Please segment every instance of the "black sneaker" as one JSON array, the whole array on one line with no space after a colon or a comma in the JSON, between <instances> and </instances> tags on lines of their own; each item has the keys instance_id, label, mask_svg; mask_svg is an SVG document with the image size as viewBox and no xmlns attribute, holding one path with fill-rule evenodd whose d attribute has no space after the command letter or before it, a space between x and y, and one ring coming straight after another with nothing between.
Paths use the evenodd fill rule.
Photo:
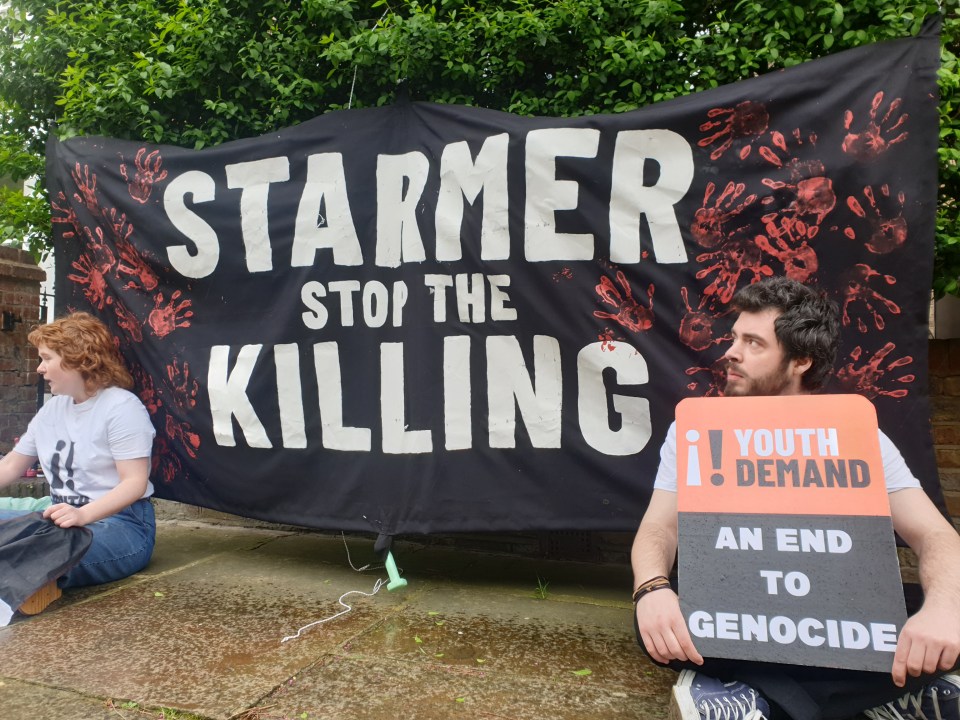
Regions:
<instances>
[{"instance_id":1,"label":"black sneaker","mask_svg":"<svg viewBox=\"0 0 960 720\"><path fill-rule=\"evenodd\" d=\"M914 693L908 692L899 698L883 705L864 711L864 715L870 720L960 720L960 676L953 674L940 677Z\"/></svg>"},{"instance_id":2,"label":"black sneaker","mask_svg":"<svg viewBox=\"0 0 960 720\"><path fill-rule=\"evenodd\" d=\"M744 683L736 681L724 682L691 670L684 670L680 674L673 688L673 703L671 707L671 720L767 720L770 711L768 702L755 690Z\"/></svg>"}]
</instances>

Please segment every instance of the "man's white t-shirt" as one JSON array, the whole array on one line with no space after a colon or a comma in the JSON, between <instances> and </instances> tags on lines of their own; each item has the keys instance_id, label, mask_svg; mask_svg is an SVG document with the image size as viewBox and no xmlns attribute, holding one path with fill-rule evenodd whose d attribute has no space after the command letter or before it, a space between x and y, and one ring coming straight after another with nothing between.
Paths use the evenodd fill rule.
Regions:
<instances>
[{"instance_id":1,"label":"man's white t-shirt","mask_svg":"<svg viewBox=\"0 0 960 720\"><path fill-rule=\"evenodd\" d=\"M121 388L111 387L100 390L95 396L78 405L69 395L57 395L47 402L30 422L27 430L14 449L19 454L38 458L56 500L80 506L101 497L120 483L115 461L150 458L155 431L144 406L134 394ZM143 498L153 494L153 486L149 479Z\"/></svg>"},{"instance_id":2,"label":"man's white t-shirt","mask_svg":"<svg viewBox=\"0 0 960 720\"><path fill-rule=\"evenodd\" d=\"M885 482L888 493L908 488L920 488L921 484L912 474L894 443L878 428L881 455L884 471ZM660 452L661 459L653 488L677 493L676 436L676 423L672 422Z\"/></svg>"}]
</instances>

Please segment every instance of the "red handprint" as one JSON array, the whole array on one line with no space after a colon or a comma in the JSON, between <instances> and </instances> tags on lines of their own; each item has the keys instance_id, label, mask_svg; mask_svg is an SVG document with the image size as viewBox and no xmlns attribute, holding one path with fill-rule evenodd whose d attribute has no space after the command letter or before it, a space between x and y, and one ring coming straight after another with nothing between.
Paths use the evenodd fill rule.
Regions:
<instances>
[{"instance_id":1,"label":"red handprint","mask_svg":"<svg viewBox=\"0 0 960 720\"><path fill-rule=\"evenodd\" d=\"M818 271L818 258L814 250L806 241L817 234L818 226L805 224L803 221L788 217L771 214L763 218L767 235L759 234L754 239L759 248L782 263L787 276L799 282L806 282Z\"/></svg>"},{"instance_id":2,"label":"red handprint","mask_svg":"<svg viewBox=\"0 0 960 720\"><path fill-rule=\"evenodd\" d=\"M164 297L162 292L157 294L154 299L155 307L148 316L148 323L157 337L162 338L169 334L179 327L189 327L191 323L189 318L193 316L193 311L188 309L192 306L192 301L187 299L177 302L183 293L177 289L171 296L169 300L164 305Z\"/></svg>"},{"instance_id":3,"label":"red handprint","mask_svg":"<svg viewBox=\"0 0 960 720\"><path fill-rule=\"evenodd\" d=\"M717 160L730 148L734 140L745 138L757 138L766 131L769 123L769 115L764 105L746 99L732 108L714 108L708 111L707 116L711 119L700 125L700 131L714 133L698 141L699 147L708 147L717 142L722 143L710 153L711 160ZM740 158L745 159L750 152L750 144L741 149Z\"/></svg>"},{"instance_id":4,"label":"red handprint","mask_svg":"<svg viewBox=\"0 0 960 720\"><path fill-rule=\"evenodd\" d=\"M83 254L70 265L79 272L67 275L68 279L83 286L83 292L88 301L100 311L113 300L106 295L108 287L103 273L87 254Z\"/></svg>"},{"instance_id":5,"label":"red handprint","mask_svg":"<svg viewBox=\"0 0 960 720\"><path fill-rule=\"evenodd\" d=\"M684 285L680 290L683 302L687 311L681 321L679 332L679 337L682 342L693 350L702 351L717 343L723 342L724 338L713 338L713 326L715 317L699 309L694 311L689 302L687 289Z\"/></svg>"},{"instance_id":6,"label":"red handprint","mask_svg":"<svg viewBox=\"0 0 960 720\"><path fill-rule=\"evenodd\" d=\"M847 327L851 321L848 310L851 305L860 301L865 305L865 310L871 314L876 329L883 330L885 326L884 318L874 306L874 302L878 303L891 314L896 315L900 314L900 308L897 304L870 288L867 284L874 278L880 278L889 285L895 284L896 280L893 276L881 274L872 268L864 264L857 264L847 275L846 286L842 311L842 324ZM866 324L858 316L857 321L859 331L863 333L867 332Z\"/></svg>"},{"instance_id":7,"label":"red handprint","mask_svg":"<svg viewBox=\"0 0 960 720\"><path fill-rule=\"evenodd\" d=\"M85 205L90 212L99 215L99 205L96 194L97 177L95 173L90 174L89 165L84 165L82 170L79 162L77 162L71 174L77 187L80 192L74 194L74 198Z\"/></svg>"},{"instance_id":8,"label":"red handprint","mask_svg":"<svg viewBox=\"0 0 960 720\"><path fill-rule=\"evenodd\" d=\"M860 160L869 160L879 155L895 144L907 139L909 133L905 131L896 134L910 117L907 113L897 116L902 104L901 98L895 98L890 104L882 119L877 123L877 115L884 96L883 91L878 91L872 101L867 125L862 133L848 133L842 143L842 150ZM849 109L844 112L844 129L849 131L853 123L854 115Z\"/></svg>"},{"instance_id":9,"label":"red handprint","mask_svg":"<svg viewBox=\"0 0 960 720\"><path fill-rule=\"evenodd\" d=\"M168 438L179 441L183 446L188 455L192 458L197 458L196 450L200 447L200 438L198 434L192 431L190 423L184 422L176 422L171 415L167 414L165 426Z\"/></svg>"},{"instance_id":10,"label":"red handprint","mask_svg":"<svg viewBox=\"0 0 960 720\"><path fill-rule=\"evenodd\" d=\"M156 389L152 378L140 365L136 365L131 371L134 381L134 385L138 390L138 396L148 411L150 415L154 415L162 407L163 403Z\"/></svg>"},{"instance_id":11,"label":"red handprint","mask_svg":"<svg viewBox=\"0 0 960 720\"><path fill-rule=\"evenodd\" d=\"M716 198L712 206L707 206L717 186L711 180L706 187L702 207L695 212L691 233L695 241L701 246L707 249L713 249L744 229L746 225L731 229L729 225L741 212L752 204L758 197L754 194L749 195L740 202L735 204L745 190L745 185L741 183L728 182L724 189Z\"/></svg>"},{"instance_id":12,"label":"red handprint","mask_svg":"<svg viewBox=\"0 0 960 720\"><path fill-rule=\"evenodd\" d=\"M763 184L774 189L786 189L792 191L794 198L781 212L787 212L797 216L806 215L814 215L813 224L819 226L836 205L836 198L831 179L823 176L817 176L801 180L795 184L791 184L766 178L762 179ZM766 197L763 202L768 205L775 200L771 197Z\"/></svg>"},{"instance_id":13,"label":"red handprint","mask_svg":"<svg viewBox=\"0 0 960 720\"><path fill-rule=\"evenodd\" d=\"M796 216L815 216L811 222L819 226L836 205L836 198L831 179L825 176L826 171L822 162L818 159L801 160L795 156L784 162L775 152L773 148L761 147L760 154L767 162L789 172L790 180L786 181L770 178L762 178L762 184L774 190L787 190L790 194L790 202L778 212L792 214ZM784 136L778 132L772 132L773 146L787 154L788 146ZM764 198L762 203L767 206L778 202L778 197L771 195ZM794 136L801 145L799 130L794 130Z\"/></svg>"},{"instance_id":14,"label":"red handprint","mask_svg":"<svg viewBox=\"0 0 960 720\"><path fill-rule=\"evenodd\" d=\"M119 326L129 335L131 340L138 343L142 341L142 331L139 319L128 309L123 304L121 300L117 298L114 304L114 310Z\"/></svg>"},{"instance_id":15,"label":"red handprint","mask_svg":"<svg viewBox=\"0 0 960 720\"><path fill-rule=\"evenodd\" d=\"M603 302L612 306L617 309L617 314L612 314L604 311L596 310L593 315L599 318L613 320L622 326L634 332L645 331L652 327L654 318L653 311L654 284L650 284L647 291L649 307L645 307L639 304L633 296L632 290L623 272L617 271L616 278L623 291L619 290L608 277L603 276L595 289Z\"/></svg>"},{"instance_id":16,"label":"red handprint","mask_svg":"<svg viewBox=\"0 0 960 720\"><path fill-rule=\"evenodd\" d=\"M901 399L910 393L907 389L883 390L878 385L886 372L911 364L914 359L910 356L905 356L887 363L885 369L880 368L887 357L896 347L894 343L888 342L872 356L870 360L861 366L857 366L863 351L859 345L849 354L852 361L839 370L836 375L837 380L846 391L863 395L870 399L882 395ZM915 374L905 374L893 380L900 383L912 383L915 379Z\"/></svg>"},{"instance_id":17,"label":"red handprint","mask_svg":"<svg viewBox=\"0 0 960 720\"><path fill-rule=\"evenodd\" d=\"M120 172L124 179L128 181L128 192L133 199L143 204L149 200L154 184L160 182L166 178L168 173L164 169L161 173L162 159L159 150L154 150L144 157L147 148L140 148L137 153L135 159L136 172L132 181L128 177L125 163L120 164Z\"/></svg>"},{"instance_id":18,"label":"red handprint","mask_svg":"<svg viewBox=\"0 0 960 720\"><path fill-rule=\"evenodd\" d=\"M129 224L125 213L119 213L114 207L103 214L114 237L117 253L119 257L116 269L116 278L125 275L134 278L122 287L128 289L140 288L148 292L156 289L159 283L159 278L146 262L143 257L129 240L134 230L133 224Z\"/></svg>"},{"instance_id":19,"label":"red handprint","mask_svg":"<svg viewBox=\"0 0 960 720\"><path fill-rule=\"evenodd\" d=\"M721 396L726 383L725 374L726 363L722 357L712 363L711 367L690 367L685 370L685 374L690 377L704 373L709 373L706 390L702 392L702 397ZM700 387L700 381L695 380L687 384L687 389L692 392L697 391Z\"/></svg>"},{"instance_id":20,"label":"red handprint","mask_svg":"<svg viewBox=\"0 0 960 720\"><path fill-rule=\"evenodd\" d=\"M182 475L182 465L178 456L172 450L166 437L158 434L155 439L153 447L151 477L159 477L165 484L169 484Z\"/></svg>"},{"instance_id":21,"label":"red handprint","mask_svg":"<svg viewBox=\"0 0 960 720\"><path fill-rule=\"evenodd\" d=\"M696 258L698 263L713 262L713 264L698 271L695 277L702 280L716 271L717 276L703 291L704 297L710 296L714 305L716 300L725 305L729 302L736 290L742 275L749 274L753 276L751 282L773 274L772 268L764 264L763 255L757 245L744 238L738 238L725 244L715 252L702 254Z\"/></svg>"},{"instance_id":22,"label":"red handprint","mask_svg":"<svg viewBox=\"0 0 960 720\"><path fill-rule=\"evenodd\" d=\"M82 232L76 211L73 207L67 200L64 192L58 192L56 199L51 200L51 221L54 225L59 224L69 225L71 229L64 229L62 236L64 239L68 239L81 236ZM60 213L59 217L56 213Z\"/></svg>"},{"instance_id":23,"label":"red handprint","mask_svg":"<svg viewBox=\"0 0 960 720\"><path fill-rule=\"evenodd\" d=\"M852 196L848 197L847 204L851 211L868 222L870 237L864 244L869 251L878 254L888 253L900 247L905 243L908 233L907 220L902 216L905 203L905 194L901 192L897 194L898 208L897 214L892 217L886 217L882 214L872 187L868 186L863 189L863 194L867 201L872 215L867 217L867 212L857 198ZM884 198L890 198L890 190L888 184L883 184L880 188L880 196ZM849 239L856 239L856 233L852 227L846 227L844 233Z\"/></svg>"},{"instance_id":24,"label":"red handprint","mask_svg":"<svg viewBox=\"0 0 960 720\"><path fill-rule=\"evenodd\" d=\"M133 277L123 288L127 289L140 288L148 292L157 288L159 284L159 278L143 257L130 242L124 239L117 242L117 248L119 255L119 262L116 273Z\"/></svg>"},{"instance_id":25,"label":"red handprint","mask_svg":"<svg viewBox=\"0 0 960 720\"><path fill-rule=\"evenodd\" d=\"M189 363L184 362L182 368L178 358L174 357L173 362L167 366L166 370L170 388L172 389L176 405L185 411L195 407L199 386L197 380L190 377Z\"/></svg>"},{"instance_id":26,"label":"red handprint","mask_svg":"<svg viewBox=\"0 0 960 720\"><path fill-rule=\"evenodd\" d=\"M789 170L792 177L796 180L807 176L823 174L823 167L822 162L815 160L800 160L797 154L798 150L794 150L794 154L790 154L789 143L785 135L775 130L770 132L770 145L761 145L758 149L758 154L767 162L779 168L785 168ZM791 133L794 145L799 146L805 143L799 128L795 128ZM807 141L812 145L816 145L817 135L811 132L807 137ZM811 170L809 166L819 166L819 170ZM780 154L786 156L781 158Z\"/></svg>"}]
</instances>

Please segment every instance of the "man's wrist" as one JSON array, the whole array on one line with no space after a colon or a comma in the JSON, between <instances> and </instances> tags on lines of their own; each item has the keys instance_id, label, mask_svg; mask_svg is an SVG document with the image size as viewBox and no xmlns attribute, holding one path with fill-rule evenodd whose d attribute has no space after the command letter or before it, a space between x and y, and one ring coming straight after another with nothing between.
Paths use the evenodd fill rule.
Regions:
<instances>
[{"instance_id":1,"label":"man's wrist","mask_svg":"<svg viewBox=\"0 0 960 720\"><path fill-rule=\"evenodd\" d=\"M634 591L632 598L634 605L645 595L657 590L666 589L671 587L669 579L666 576L660 575L651 578L640 584Z\"/></svg>"}]
</instances>

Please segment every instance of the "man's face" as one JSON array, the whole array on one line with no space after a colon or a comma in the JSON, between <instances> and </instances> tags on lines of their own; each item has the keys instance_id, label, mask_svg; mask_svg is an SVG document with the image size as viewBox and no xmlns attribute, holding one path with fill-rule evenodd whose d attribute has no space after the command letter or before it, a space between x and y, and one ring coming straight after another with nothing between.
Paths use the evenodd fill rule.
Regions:
<instances>
[{"instance_id":1,"label":"man's face","mask_svg":"<svg viewBox=\"0 0 960 720\"><path fill-rule=\"evenodd\" d=\"M802 374L811 365L809 360L788 360L775 334L774 322L781 312L776 309L769 309L759 312L742 312L732 328L732 343L724 355L726 380L724 396L761 396L798 394L804 392L801 382Z\"/></svg>"}]
</instances>

